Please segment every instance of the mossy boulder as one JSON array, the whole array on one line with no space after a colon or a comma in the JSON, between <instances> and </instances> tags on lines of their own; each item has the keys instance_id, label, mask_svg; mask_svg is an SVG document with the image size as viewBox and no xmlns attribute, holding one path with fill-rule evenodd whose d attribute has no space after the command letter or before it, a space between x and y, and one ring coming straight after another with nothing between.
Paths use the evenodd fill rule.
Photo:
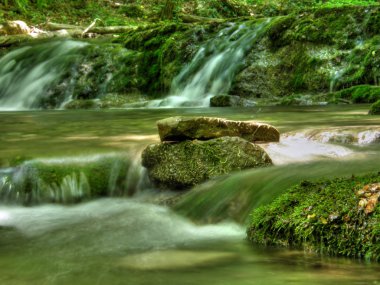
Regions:
<instances>
[{"instance_id":1,"label":"mossy boulder","mask_svg":"<svg viewBox=\"0 0 380 285\"><path fill-rule=\"evenodd\" d=\"M251 107L256 105L255 101L245 99L238 96L224 95L218 95L211 98L210 99L210 107Z\"/></svg>"},{"instance_id":2,"label":"mossy boulder","mask_svg":"<svg viewBox=\"0 0 380 285\"><path fill-rule=\"evenodd\" d=\"M205 141L198 140L173 143L162 143L149 145L142 153L142 163L148 170L149 177L153 183L162 188L177 189L185 189L205 181L208 179L235 171L249 168L270 166L272 162L270 158L262 148L245 140L238 137L222 137Z\"/></svg>"},{"instance_id":3,"label":"mossy boulder","mask_svg":"<svg viewBox=\"0 0 380 285\"><path fill-rule=\"evenodd\" d=\"M380 100L378 100L378 101L371 105L369 112L370 115L380 115Z\"/></svg>"},{"instance_id":4,"label":"mossy boulder","mask_svg":"<svg viewBox=\"0 0 380 285\"><path fill-rule=\"evenodd\" d=\"M275 142L279 141L280 135L278 130L274 127L267 124L250 121L235 121L212 117L171 117L157 122L158 129L161 141L179 141L196 139L201 140L205 140L228 136L233 136L240 137L251 142L261 141L268 142Z\"/></svg>"},{"instance_id":5,"label":"mossy boulder","mask_svg":"<svg viewBox=\"0 0 380 285\"><path fill-rule=\"evenodd\" d=\"M210 99L210 107L226 107L237 106L239 105L240 97L236 96L224 95L219 95L211 98Z\"/></svg>"},{"instance_id":6,"label":"mossy boulder","mask_svg":"<svg viewBox=\"0 0 380 285\"><path fill-rule=\"evenodd\" d=\"M277 99L291 95L307 94L312 96L343 89L357 85L378 85L380 56L379 49L380 39L378 33L380 25L378 24L379 6L367 6L363 7L317 8L298 14L292 14L273 18L267 27L265 36L254 46L245 58L242 68L236 75L229 94L250 98ZM292 104L298 101L287 101Z\"/></svg>"},{"instance_id":7,"label":"mossy boulder","mask_svg":"<svg viewBox=\"0 0 380 285\"><path fill-rule=\"evenodd\" d=\"M93 158L71 159L34 160L25 162L13 179L14 186L17 191L17 197L8 197L12 200L18 201L25 204L34 204L42 202L69 203L74 203L96 197L102 197L112 195L117 195L128 194L128 186L127 175L130 164L130 159L126 156L107 155Z\"/></svg>"},{"instance_id":8,"label":"mossy boulder","mask_svg":"<svg viewBox=\"0 0 380 285\"><path fill-rule=\"evenodd\" d=\"M261 244L299 247L318 252L334 255L380 260L380 208L377 202L380 195L380 173L357 177L341 178L316 182L305 181L294 187L270 204L256 209L252 212L251 223L247 233L250 241Z\"/></svg>"}]
</instances>

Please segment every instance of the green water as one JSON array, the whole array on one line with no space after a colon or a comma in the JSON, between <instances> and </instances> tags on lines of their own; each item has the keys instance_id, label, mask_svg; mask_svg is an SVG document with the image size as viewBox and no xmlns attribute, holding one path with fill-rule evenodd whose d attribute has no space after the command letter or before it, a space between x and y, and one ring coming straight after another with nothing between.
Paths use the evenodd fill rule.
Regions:
<instances>
[{"instance_id":1,"label":"green water","mask_svg":"<svg viewBox=\"0 0 380 285\"><path fill-rule=\"evenodd\" d=\"M149 195L142 193L131 199L122 198L100 199L72 206L46 205L27 207L2 204L0 208L0 284L240 284L380 284L380 264L323 256L293 250L255 247L245 242L245 227L228 220L218 224L193 222L164 207L154 205L144 202ZM168 109L144 110L5 112L0 114L1 131L0 140L0 156L4 167L27 158L41 158L90 156L102 153L127 152L136 156L145 145L158 140L154 121L173 115L203 115L268 122L278 127L281 132L300 132L332 128L380 128L379 117L365 115L369 106L331 106L327 107L274 107L246 109ZM294 163L284 160L277 166L263 170L252 170L218 179L200 187L177 209L193 220L212 221L235 217L243 223L248 208L269 201L285 188L300 179L311 178L380 170L378 160L380 149L378 144L373 146L331 146L331 150L341 150L334 147L343 147L346 152L342 157L316 155L308 157L307 161ZM257 195L246 196L252 189L257 190ZM241 201L249 201L248 206L240 207ZM199 193L205 193L204 200L198 197ZM306 146L315 146L306 142Z\"/></svg>"},{"instance_id":2,"label":"green water","mask_svg":"<svg viewBox=\"0 0 380 285\"><path fill-rule=\"evenodd\" d=\"M6 165L16 157L23 158L87 155L96 153L125 150L129 148L142 146L158 140L155 122L166 117L179 115L190 116L194 115L215 116L239 120L256 120L273 124L282 132L318 128L349 126L380 126L379 118L375 116L367 116L369 105L362 106L294 107L267 107L239 109L227 108L173 109L102 110L96 111L42 111L0 112L1 133L0 138L0 164Z\"/></svg>"}]
</instances>

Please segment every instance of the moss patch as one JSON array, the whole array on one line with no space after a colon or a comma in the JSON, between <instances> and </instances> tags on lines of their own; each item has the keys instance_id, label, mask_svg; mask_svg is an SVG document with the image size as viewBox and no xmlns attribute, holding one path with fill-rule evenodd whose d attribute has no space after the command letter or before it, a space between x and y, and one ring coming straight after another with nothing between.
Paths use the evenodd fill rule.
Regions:
<instances>
[{"instance_id":1,"label":"moss patch","mask_svg":"<svg viewBox=\"0 0 380 285\"><path fill-rule=\"evenodd\" d=\"M292 188L269 205L258 208L252 212L251 224L247 232L249 240L255 243L296 247L301 247L322 253L352 257L357 257L376 260L380 260L380 209L378 205L371 214L367 214L358 206L361 199L356 193L367 184L380 182L380 173L363 176L315 182L305 181Z\"/></svg>"}]
</instances>

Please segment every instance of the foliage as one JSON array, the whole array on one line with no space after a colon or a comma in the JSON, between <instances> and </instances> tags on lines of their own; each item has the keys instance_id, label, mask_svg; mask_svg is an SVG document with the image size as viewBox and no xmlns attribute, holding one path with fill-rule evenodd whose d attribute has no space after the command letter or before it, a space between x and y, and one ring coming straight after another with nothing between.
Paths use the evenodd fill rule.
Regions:
<instances>
[{"instance_id":1,"label":"foliage","mask_svg":"<svg viewBox=\"0 0 380 285\"><path fill-rule=\"evenodd\" d=\"M360 199L355 193L369 183L376 183L380 181L380 173L358 177L344 178L314 182L305 181L290 189L270 204L254 210L251 217L251 224L248 230L248 237L252 242L269 245L277 245L295 247L300 247L319 252L335 255L380 260L380 206L376 207L373 213L367 214L358 207Z\"/></svg>"}]
</instances>

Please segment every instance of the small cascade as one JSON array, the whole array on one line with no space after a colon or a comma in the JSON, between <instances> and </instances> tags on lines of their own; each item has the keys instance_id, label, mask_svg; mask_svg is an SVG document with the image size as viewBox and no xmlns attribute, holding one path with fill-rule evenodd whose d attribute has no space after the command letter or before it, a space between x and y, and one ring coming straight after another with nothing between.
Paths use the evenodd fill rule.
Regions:
<instances>
[{"instance_id":1,"label":"small cascade","mask_svg":"<svg viewBox=\"0 0 380 285\"><path fill-rule=\"evenodd\" d=\"M0 110L15 110L36 109L41 107L42 102L53 107L58 107L70 98L70 92L66 92L64 98L49 98L48 89L58 80L67 73L72 73L71 68L77 59L79 55L78 51L88 44L81 42L68 40L66 41L58 41L50 42L33 46L27 46L10 52L0 59ZM52 100L55 102L48 102Z\"/></svg>"},{"instance_id":2,"label":"small cascade","mask_svg":"<svg viewBox=\"0 0 380 285\"><path fill-rule=\"evenodd\" d=\"M185 106L208 107L210 98L216 95L224 94L228 93L235 75L242 65L244 58L246 54L265 31L265 27L269 24L269 20L253 26L248 23L238 24L232 23L226 28L220 31L218 35L200 48L192 60L174 79L171 87L170 96L162 100L157 100L151 103L149 107L176 107Z\"/></svg>"},{"instance_id":3,"label":"small cascade","mask_svg":"<svg viewBox=\"0 0 380 285\"><path fill-rule=\"evenodd\" d=\"M36 160L27 161L18 167L0 170L0 200L2 203L31 204L36 204L50 202L67 204L74 203L96 197L111 196L130 196L140 191L140 187L146 187L146 184L142 182L146 180L145 173L141 165L133 162L129 155L125 154L110 154L90 157Z\"/></svg>"},{"instance_id":4,"label":"small cascade","mask_svg":"<svg viewBox=\"0 0 380 285\"><path fill-rule=\"evenodd\" d=\"M338 70L334 70L331 72L329 88L329 92L332 93L336 90L335 89L336 85L344 74L345 73L345 69L342 69Z\"/></svg>"},{"instance_id":5,"label":"small cascade","mask_svg":"<svg viewBox=\"0 0 380 285\"><path fill-rule=\"evenodd\" d=\"M304 180L312 180L364 174L370 172L378 172L380 168L380 161L377 157L376 153L363 153L360 158L351 159L327 160L314 161L307 163L296 163L288 165L283 165L259 169L254 169L236 173L230 176L222 177L199 186L183 196L179 202L175 205L175 210L185 216L197 221L208 223L221 221L231 219L241 223L248 223L252 209L271 202L277 197L294 185Z\"/></svg>"}]
</instances>

